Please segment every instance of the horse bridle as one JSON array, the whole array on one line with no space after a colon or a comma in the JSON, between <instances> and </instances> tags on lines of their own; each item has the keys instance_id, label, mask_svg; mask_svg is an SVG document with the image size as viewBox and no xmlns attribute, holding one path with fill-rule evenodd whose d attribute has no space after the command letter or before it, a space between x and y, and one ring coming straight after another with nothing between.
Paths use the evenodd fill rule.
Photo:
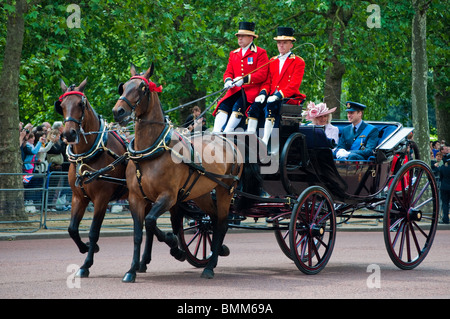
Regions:
<instances>
[{"instance_id":1,"label":"horse bridle","mask_svg":"<svg viewBox=\"0 0 450 319\"><path fill-rule=\"evenodd\" d=\"M65 93L59 97L58 101L55 102L55 108L56 112L62 115L64 115L62 109L61 104L65 97L69 96L70 95L77 95L81 96L81 101L82 115L80 120L78 120L72 117L66 117L63 122L64 124L67 122L73 122L79 125L81 130L82 130L81 125L83 121L85 113L85 111L87 100L83 92L79 91L70 91Z\"/></svg>"},{"instance_id":2,"label":"horse bridle","mask_svg":"<svg viewBox=\"0 0 450 319\"><path fill-rule=\"evenodd\" d=\"M124 83L120 83L118 88L118 92L122 96L118 99L123 101L130 107L132 115L131 116L132 119L135 120L135 110L139 105L141 101L143 96L148 96L148 99L150 99L150 92L162 92L162 86L157 87L155 83L142 76L133 76L129 79L131 80L135 79L139 79L142 81L139 86L138 91L139 92L140 91L144 93L143 95L139 95L139 99L133 104L124 96L122 95L123 93L123 89Z\"/></svg>"}]
</instances>

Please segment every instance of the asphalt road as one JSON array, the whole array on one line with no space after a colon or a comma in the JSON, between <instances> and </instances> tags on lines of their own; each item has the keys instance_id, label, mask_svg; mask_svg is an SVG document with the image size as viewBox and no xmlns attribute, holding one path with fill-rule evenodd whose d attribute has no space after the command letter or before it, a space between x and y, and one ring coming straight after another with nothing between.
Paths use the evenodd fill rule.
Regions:
<instances>
[{"instance_id":1,"label":"asphalt road","mask_svg":"<svg viewBox=\"0 0 450 319\"><path fill-rule=\"evenodd\" d=\"M412 271L399 270L391 261L385 249L382 232L338 232L335 248L327 266L319 275L307 276L300 272L292 261L288 260L279 248L272 232L229 232L225 240L231 251L230 256L220 258L214 279L209 280L200 278L201 270L193 267L186 262L181 263L171 257L167 245L155 241L152 261L146 274L139 274L134 284L121 283L121 278L130 266L132 253L132 238L128 236L122 237L101 237L99 242L100 252L96 254L90 277L77 281L72 276L86 256L80 254L70 238L0 241L0 298L88 299L105 298L196 299L255 299L259 301L269 299L341 298L350 299L356 298L393 299L450 298L450 230L438 230L432 249L422 264Z\"/></svg>"}]
</instances>

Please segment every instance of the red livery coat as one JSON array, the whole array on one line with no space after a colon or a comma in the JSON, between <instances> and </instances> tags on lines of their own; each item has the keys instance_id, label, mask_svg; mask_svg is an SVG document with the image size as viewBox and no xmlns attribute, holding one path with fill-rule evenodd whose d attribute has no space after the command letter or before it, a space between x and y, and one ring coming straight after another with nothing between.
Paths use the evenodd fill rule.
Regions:
<instances>
[{"instance_id":1,"label":"red livery coat","mask_svg":"<svg viewBox=\"0 0 450 319\"><path fill-rule=\"evenodd\" d=\"M261 90L262 84L266 81L268 73L268 65L266 65L269 61L266 50L259 47L252 43L242 58L242 48L240 48L230 52L227 68L223 76L224 82L230 79L232 80L237 77L246 75L251 72L265 64L265 66L244 78L244 83L242 86L245 92L248 103L252 103ZM221 103L230 96L240 91L242 87L234 87L229 89L223 98L218 103L212 114L215 116Z\"/></svg>"},{"instance_id":2,"label":"red livery coat","mask_svg":"<svg viewBox=\"0 0 450 319\"><path fill-rule=\"evenodd\" d=\"M279 60L276 56L270 59L269 70L269 75L261 88L261 91L265 91L268 96L273 95L277 90L282 96L282 98L295 98L298 100L293 100L286 102L289 104L298 104L307 97L299 91L303 77L305 68L305 62L301 57L291 54L286 60L280 73L279 70Z\"/></svg>"}]
</instances>

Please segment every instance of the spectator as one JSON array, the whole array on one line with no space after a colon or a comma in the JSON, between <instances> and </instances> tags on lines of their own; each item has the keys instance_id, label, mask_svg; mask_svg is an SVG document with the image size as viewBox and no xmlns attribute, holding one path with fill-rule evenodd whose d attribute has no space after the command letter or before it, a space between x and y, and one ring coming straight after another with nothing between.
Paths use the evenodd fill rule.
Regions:
<instances>
[{"instance_id":1,"label":"spectator","mask_svg":"<svg viewBox=\"0 0 450 319\"><path fill-rule=\"evenodd\" d=\"M50 166L50 170L52 171L56 170L61 171L62 169L62 165L64 161L64 157L63 152L65 152L64 143L61 141L60 136L60 131L57 129L52 129L51 134L55 135L54 139L54 143L51 148L47 151L47 161Z\"/></svg>"},{"instance_id":2,"label":"spectator","mask_svg":"<svg viewBox=\"0 0 450 319\"><path fill-rule=\"evenodd\" d=\"M443 158L443 164L439 168L440 180L441 184L440 189L440 195L442 207L442 224L449 224L449 217L448 213L449 213L450 189L450 154L446 154ZM444 147L448 149L448 145Z\"/></svg>"},{"instance_id":3,"label":"spectator","mask_svg":"<svg viewBox=\"0 0 450 319\"><path fill-rule=\"evenodd\" d=\"M187 128L190 132L194 131L200 124L202 127L202 131L206 131L205 119L203 118L197 118L201 115L201 111L200 107L196 106L194 106L191 111L192 112L186 119L184 125L183 123L183 127Z\"/></svg>"},{"instance_id":4,"label":"spectator","mask_svg":"<svg viewBox=\"0 0 450 319\"><path fill-rule=\"evenodd\" d=\"M48 133L49 132L50 132L52 128L49 122L43 122L42 124L44 131Z\"/></svg>"},{"instance_id":5,"label":"spectator","mask_svg":"<svg viewBox=\"0 0 450 319\"><path fill-rule=\"evenodd\" d=\"M431 166L436 178L438 185L438 187L440 187L440 183L439 168L443 163L442 158L443 160L443 155L441 152L437 152L439 153L436 153L436 158L435 160L431 160Z\"/></svg>"},{"instance_id":6,"label":"spectator","mask_svg":"<svg viewBox=\"0 0 450 319\"><path fill-rule=\"evenodd\" d=\"M24 165L23 169L24 173L30 174L33 173L34 169L34 164L36 155L38 152L45 138L41 137L39 141L34 145L35 140L35 136L33 133L29 133L27 137L27 142L23 150L25 155L24 160Z\"/></svg>"},{"instance_id":7,"label":"spectator","mask_svg":"<svg viewBox=\"0 0 450 319\"><path fill-rule=\"evenodd\" d=\"M47 172L48 168L47 153L52 147L55 143L56 141L59 137L59 131L57 130L53 130L48 132L48 138L46 141L47 143L42 145L37 155L37 160L40 164L36 166L37 170L39 173L43 173Z\"/></svg>"},{"instance_id":8,"label":"spectator","mask_svg":"<svg viewBox=\"0 0 450 319\"><path fill-rule=\"evenodd\" d=\"M409 159L420 159L420 156L419 149L415 141L414 140L414 133L412 132L410 132L407 137L410 148L409 153L410 151L410 155Z\"/></svg>"},{"instance_id":9,"label":"spectator","mask_svg":"<svg viewBox=\"0 0 450 319\"><path fill-rule=\"evenodd\" d=\"M440 149L441 145L439 141L433 141L432 144L432 148L433 158L437 157L436 156L436 153L440 151Z\"/></svg>"}]
</instances>

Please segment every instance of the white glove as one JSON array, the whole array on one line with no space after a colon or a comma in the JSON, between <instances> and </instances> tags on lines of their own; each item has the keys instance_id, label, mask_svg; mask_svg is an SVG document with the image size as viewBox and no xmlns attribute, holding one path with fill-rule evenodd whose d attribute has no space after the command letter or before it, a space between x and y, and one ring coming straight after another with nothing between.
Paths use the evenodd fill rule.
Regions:
<instances>
[{"instance_id":1,"label":"white glove","mask_svg":"<svg viewBox=\"0 0 450 319\"><path fill-rule=\"evenodd\" d=\"M243 85L243 78L241 77L236 77L233 81L235 86L239 87Z\"/></svg>"},{"instance_id":2,"label":"white glove","mask_svg":"<svg viewBox=\"0 0 450 319\"><path fill-rule=\"evenodd\" d=\"M336 158L340 159L343 158L347 158L349 156L350 152L344 149L339 149L336 154Z\"/></svg>"},{"instance_id":3,"label":"white glove","mask_svg":"<svg viewBox=\"0 0 450 319\"><path fill-rule=\"evenodd\" d=\"M229 89L233 87L234 87L233 81L231 80L227 80L224 85L224 88Z\"/></svg>"},{"instance_id":4,"label":"white glove","mask_svg":"<svg viewBox=\"0 0 450 319\"><path fill-rule=\"evenodd\" d=\"M266 96L262 94L260 95L259 95L255 98L255 102L258 103L264 103L264 102L266 98Z\"/></svg>"},{"instance_id":5,"label":"white glove","mask_svg":"<svg viewBox=\"0 0 450 319\"><path fill-rule=\"evenodd\" d=\"M270 95L267 101L269 103L271 103L278 100L279 98L279 97L275 95L271 95L271 97Z\"/></svg>"}]
</instances>

